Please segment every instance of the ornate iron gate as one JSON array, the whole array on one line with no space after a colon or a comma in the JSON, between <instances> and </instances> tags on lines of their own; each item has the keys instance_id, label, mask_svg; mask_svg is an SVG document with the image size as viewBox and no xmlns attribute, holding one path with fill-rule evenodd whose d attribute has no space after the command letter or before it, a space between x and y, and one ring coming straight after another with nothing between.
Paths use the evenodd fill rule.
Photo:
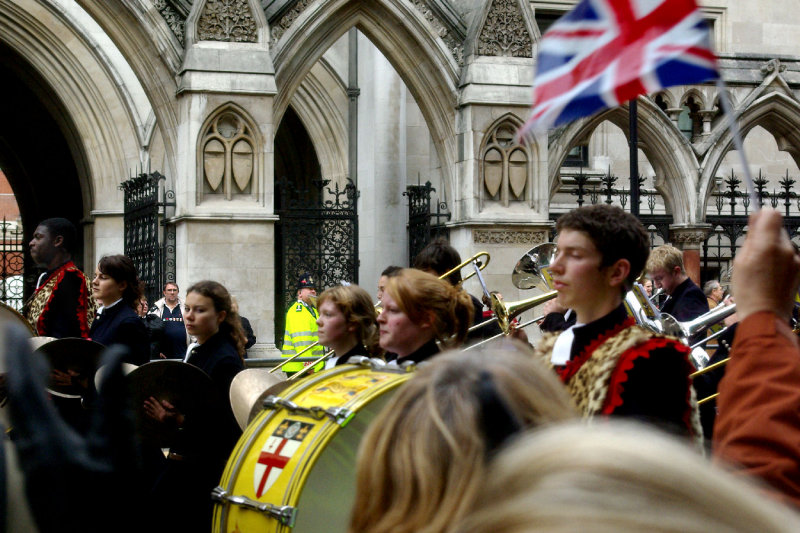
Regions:
<instances>
[{"instance_id":1,"label":"ornate iron gate","mask_svg":"<svg viewBox=\"0 0 800 533\"><path fill-rule=\"evenodd\" d=\"M618 189L615 185L619 178L608 172L599 178L599 186L593 185L589 188L588 183L591 177L580 172L573 177L576 186L568 192L577 197L578 208L585 203L587 196L591 205L595 205L601 201L607 204L612 204L616 201L624 210L630 201L630 190L624 188ZM642 188L645 180L641 175L639 179L640 193L640 212L643 202L650 213L641 213L638 217L650 235L650 245L652 249L669 241L669 226L674 222L671 214L655 214L659 192ZM549 218L555 222L562 213L551 213ZM555 229L550 236L551 241L555 238Z\"/></svg>"},{"instance_id":2,"label":"ornate iron gate","mask_svg":"<svg viewBox=\"0 0 800 533\"><path fill-rule=\"evenodd\" d=\"M164 284L169 281L175 281L175 234L174 227L166 223L166 208L174 205L174 192L160 187L160 182L166 178L158 172L148 174L142 173L122 183L120 187L124 192L124 252L135 264L141 281L145 282L145 295L150 303L160 298ZM161 200L158 199L161 188Z\"/></svg>"},{"instance_id":3,"label":"ornate iron gate","mask_svg":"<svg viewBox=\"0 0 800 533\"><path fill-rule=\"evenodd\" d=\"M275 341L277 346L282 344L286 310L296 299L296 285L298 279L304 272L308 272L317 280L317 292L345 281L358 283L358 227L357 206L358 192L354 183L349 179L342 189L338 183L331 188L328 180L315 180L310 188L298 188L294 182L284 178L276 181L276 197L280 201L276 211L280 218L276 231L276 264Z\"/></svg>"},{"instance_id":4,"label":"ornate iron gate","mask_svg":"<svg viewBox=\"0 0 800 533\"><path fill-rule=\"evenodd\" d=\"M4 303L21 312L24 301L24 283L23 279L24 271L24 233L21 225L14 222L8 222L4 216L0 230L0 237L2 241L0 245L0 299Z\"/></svg>"},{"instance_id":5,"label":"ornate iron gate","mask_svg":"<svg viewBox=\"0 0 800 533\"><path fill-rule=\"evenodd\" d=\"M447 203L436 200L436 213L431 213L432 194L436 189L432 187L430 181L422 185L416 185L408 186L403 194L409 198L409 220L408 225L409 265L412 265L415 257L428 243L440 236L449 239L449 232L445 226L443 221L450 221L451 215L447 210Z\"/></svg>"},{"instance_id":6,"label":"ornate iron gate","mask_svg":"<svg viewBox=\"0 0 800 533\"><path fill-rule=\"evenodd\" d=\"M721 279L728 282L733 258L744 239L750 208L750 198L747 192L741 188L742 182L732 171L730 176L719 182L709 202L706 220L713 227L703 244L703 279ZM759 169L758 177L753 180L760 203L779 210L782 205L784 212L784 225L790 237L796 242L800 239L800 195L794 192L795 180L790 178L787 171L785 177L779 181L780 189L769 192L767 188L768 181ZM717 213L711 214L713 208Z\"/></svg>"}]
</instances>

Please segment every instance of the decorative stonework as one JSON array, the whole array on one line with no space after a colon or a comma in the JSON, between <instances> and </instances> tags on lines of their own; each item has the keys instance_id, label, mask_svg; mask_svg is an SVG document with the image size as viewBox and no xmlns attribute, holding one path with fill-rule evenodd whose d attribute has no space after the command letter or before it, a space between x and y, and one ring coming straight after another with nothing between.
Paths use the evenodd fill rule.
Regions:
<instances>
[{"instance_id":1,"label":"decorative stonework","mask_svg":"<svg viewBox=\"0 0 800 533\"><path fill-rule=\"evenodd\" d=\"M314 0L298 0L292 8L283 15L278 22L271 25L271 48L276 43L302 13Z\"/></svg>"},{"instance_id":2,"label":"decorative stonework","mask_svg":"<svg viewBox=\"0 0 800 533\"><path fill-rule=\"evenodd\" d=\"M531 160L527 148L515 141L515 133L518 126L507 119L495 126L486 136L487 141L481 152L480 173L482 184L482 197L489 201L498 201L506 208L511 201L524 201L526 190L531 178Z\"/></svg>"},{"instance_id":3,"label":"decorative stonework","mask_svg":"<svg viewBox=\"0 0 800 533\"><path fill-rule=\"evenodd\" d=\"M181 44L184 45L184 32L185 18L170 4L168 0L154 0L154 6L162 16L172 32Z\"/></svg>"},{"instance_id":4,"label":"decorative stonework","mask_svg":"<svg viewBox=\"0 0 800 533\"><path fill-rule=\"evenodd\" d=\"M202 167L198 173L203 179L199 185L203 197L214 197L223 196L229 201L235 196L250 195L253 191L252 185L255 165L254 150L256 144L253 134L241 116L233 110L228 109L218 114L209 124L204 131L204 136L200 145Z\"/></svg>"},{"instance_id":5,"label":"decorative stonework","mask_svg":"<svg viewBox=\"0 0 800 533\"><path fill-rule=\"evenodd\" d=\"M441 21L424 0L413 0L414 6L432 26L434 30L445 43L459 66L463 66L464 52L463 43L453 35Z\"/></svg>"},{"instance_id":6,"label":"decorative stonework","mask_svg":"<svg viewBox=\"0 0 800 533\"><path fill-rule=\"evenodd\" d=\"M532 245L547 242L547 235L545 231L529 230L494 230L474 229L472 233L473 235L473 244L482 244L517 245L517 244Z\"/></svg>"},{"instance_id":7,"label":"decorative stonework","mask_svg":"<svg viewBox=\"0 0 800 533\"><path fill-rule=\"evenodd\" d=\"M779 59L772 59L762 65L760 69L761 72L765 77L770 74L776 71L780 73L786 71L786 65L782 64Z\"/></svg>"},{"instance_id":8,"label":"decorative stonework","mask_svg":"<svg viewBox=\"0 0 800 533\"><path fill-rule=\"evenodd\" d=\"M492 4L488 12L479 36L476 49L478 55L489 56L516 57L532 57L532 39L528 31L517 0L492 0Z\"/></svg>"},{"instance_id":9,"label":"decorative stonework","mask_svg":"<svg viewBox=\"0 0 800 533\"><path fill-rule=\"evenodd\" d=\"M702 246L711 228L710 224L706 227L677 228L675 227L670 227L670 240L675 246L683 250L699 250Z\"/></svg>"},{"instance_id":10,"label":"decorative stonework","mask_svg":"<svg viewBox=\"0 0 800 533\"><path fill-rule=\"evenodd\" d=\"M257 26L250 9L248 0L208 0L197 23L197 33L199 40L233 42L257 42Z\"/></svg>"}]
</instances>

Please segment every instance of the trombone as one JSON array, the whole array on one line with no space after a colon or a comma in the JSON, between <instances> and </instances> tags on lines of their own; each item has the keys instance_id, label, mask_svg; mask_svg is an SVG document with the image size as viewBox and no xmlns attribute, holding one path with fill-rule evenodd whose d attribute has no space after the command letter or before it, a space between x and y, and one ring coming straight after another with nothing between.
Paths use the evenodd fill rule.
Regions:
<instances>
[{"instance_id":1,"label":"trombone","mask_svg":"<svg viewBox=\"0 0 800 533\"><path fill-rule=\"evenodd\" d=\"M491 293L491 308L495 316L491 319L470 328L470 330L480 327L493 321L497 321L502 333L476 343L464 348L468 350L480 346L490 341L510 333L512 321L523 312L557 297L558 293L552 289L552 278L549 268L555 258L556 244L548 242L535 246L520 258L512 273L512 282L517 288L525 290L536 288L547 292L527 299L511 302L504 302L503 298L495 293ZM518 327L523 328L541 319L537 318Z\"/></svg>"}]
</instances>

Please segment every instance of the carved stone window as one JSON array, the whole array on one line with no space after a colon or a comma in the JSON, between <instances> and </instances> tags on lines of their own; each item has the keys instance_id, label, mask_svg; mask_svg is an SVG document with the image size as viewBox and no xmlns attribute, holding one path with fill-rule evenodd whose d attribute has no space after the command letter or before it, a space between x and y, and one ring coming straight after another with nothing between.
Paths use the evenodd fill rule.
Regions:
<instances>
[{"instance_id":1,"label":"carved stone window","mask_svg":"<svg viewBox=\"0 0 800 533\"><path fill-rule=\"evenodd\" d=\"M229 109L219 114L211 120L203 131L203 137L201 141L202 178L200 199L207 198L222 198L230 200L238 196L254 194L255 152L256 142L251 128L239 114Z\"/></svg>"},{"instance_id":2,"label":"carved stone window","mask_svg":"<svg viewBox=\"0 0 800 533\"><path fill-rule=\"evenodd\" d=\"M518 126L510 121L505 121L496 126L488 135L487 140L482 151L482 157L480 162L482 179L481 196L487 200L499 202L504 206L508 206L510 202L520 202L525 201L529 187L531 171L531 158L526 146L515 143L514 138Z\"/></svg>"}]
</instances>

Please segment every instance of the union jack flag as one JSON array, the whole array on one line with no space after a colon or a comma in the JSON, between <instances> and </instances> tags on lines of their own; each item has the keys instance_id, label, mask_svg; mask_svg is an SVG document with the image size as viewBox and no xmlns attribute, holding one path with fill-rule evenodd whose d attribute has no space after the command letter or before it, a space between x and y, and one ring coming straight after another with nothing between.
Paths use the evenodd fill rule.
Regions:
<instances>
[{"instance_id":1,"label":"union jack flag","mask_svg":"<svg viewBox=\"0 0 800 533\"><path fill-rule=\"evenodd\" d=\"M668 86L697 83L717 77L716 58L710 46L707 26L694 0L581 0L573 10L558 20L544 35L540 43L531 117L521 129L519 135L534 131L544 131L606 108L617 106L642 94L651 93Z\"/></svg>"}]
</instances>

